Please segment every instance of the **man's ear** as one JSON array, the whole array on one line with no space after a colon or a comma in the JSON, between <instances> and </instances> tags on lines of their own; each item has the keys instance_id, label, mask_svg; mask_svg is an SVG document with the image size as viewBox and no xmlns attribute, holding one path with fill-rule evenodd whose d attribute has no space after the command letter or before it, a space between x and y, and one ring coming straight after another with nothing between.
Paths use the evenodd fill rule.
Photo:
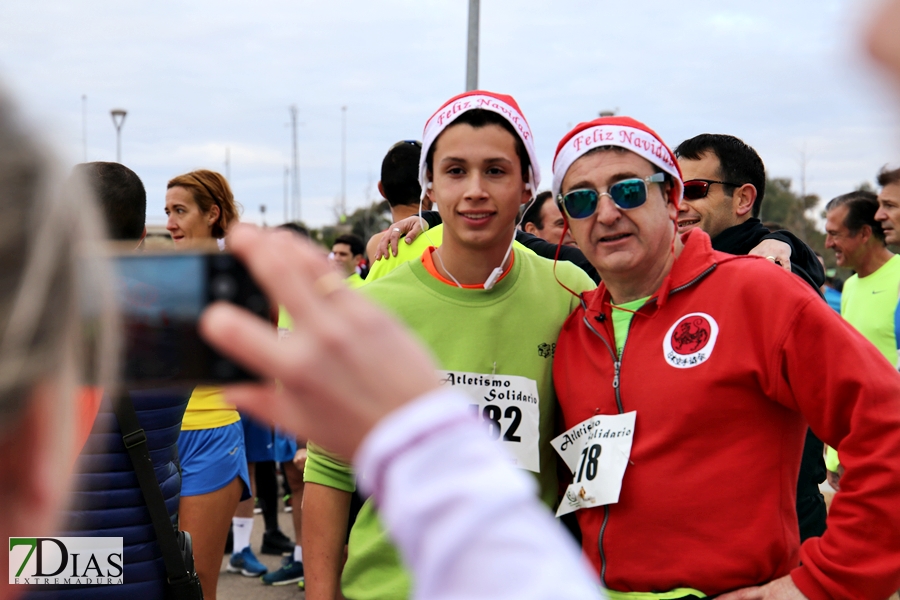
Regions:
<instances>
[{"instance_id":1,"label":"man's ear","mask_svg":"<svg viewBox=\"0 0 900 600\"><path fill-rule=\"evenodd\" d=\"M535 235L537 235L538 229L533 222L529 222L525 223L523 228L525 232Z\"/></svg>"},{"instance_id":2,"label":"man's ear","mask_svg":"<svg viewBox=\"0 0 900 600\"><path fill-rule=\"evenodd\" d=\"M433 176L431 172L426 172L425 196L433 205L435 202L433 196Z\"/></svg>"},{"instance_id":3,"label":"man's ear","mask_svg":"<svg viewBox=\"0 0 900 600\"><path fill-rule=\"evenodd\" d=\"M737 216L742 217L751 212L757 197L757 191L754 185L748 183L743 185L735 190L732 198L733 204L733 211Z\"/></svg>"},{"instance_id":4,"label":"man's ear","mask_svg":"<svg viewBox=\"0 0 900 600\"><path fill-rule=\"evenodd\" d=\"M527 186L523 189L522 198L519 205L524 205L531 201L535 194L534 194L530 188L530 186L526 185Z\"/></svg>"},{"instance_id":5,"label":"man's ear","mask_svg":"<svg viewBox=\"0 0 900 600\"><path fill-rule=\"evenodd\" d=\"M377 184L377 188L381 196L385 199L387 199L381 180Z\"/></svg>"},{"instance_id":6,"label":"man's ear","mask_svg":"<svg viewBox=\"0 0 900 600\"><path fill-rule=\"evenodd\" d=\"M859 230L857 235L861 235L863 244L867 243L873 236L873 232L871 226L865 223Z\"/></svg>"}]
</instances>

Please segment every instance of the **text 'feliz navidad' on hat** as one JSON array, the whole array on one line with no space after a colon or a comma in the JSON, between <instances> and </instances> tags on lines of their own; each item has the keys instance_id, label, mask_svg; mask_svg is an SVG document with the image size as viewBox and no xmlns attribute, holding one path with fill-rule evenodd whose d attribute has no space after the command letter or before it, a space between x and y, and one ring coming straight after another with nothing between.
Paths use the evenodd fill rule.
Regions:
<instances>
[{"instance_id":1,"label":"text 'feliz navidad' on hat","mask_svg":"<svg viewBox=\"0 0 900 600\"><path fill-rule=\"evenodd\" d=\"M426 161L430 148L441 133L452 123L463 114L471 110L479 109L497 113L508 121L517 132L524 145L531 164L529 171L529 183L533 197L540 183L540 172L532 132L517 103L513 97L482 90L474 90L455 96L442 105L427 121L424 129L421 155L419 165L419 178L424 198L428 182Z\"/></svg>"},{"instance_id":2,"label":"text 'feliz navidad' on hat","mask_svg":"<svg viewBox=\"0 0 900 600\"><path fill-rule=\"evenodd\" d=\"M588 122L580 123L560 140L554 159L552 191L554 199L559 195L564 177L571 165L579 158L588 152L598 147L611 146L621 147L632 151L673 177L674 185L672 199L677 208L681 200L683 192L683 182L681 172L674 154L657 133L642 123L629 117L601 117Z\"/></svg>"}]
</instances>

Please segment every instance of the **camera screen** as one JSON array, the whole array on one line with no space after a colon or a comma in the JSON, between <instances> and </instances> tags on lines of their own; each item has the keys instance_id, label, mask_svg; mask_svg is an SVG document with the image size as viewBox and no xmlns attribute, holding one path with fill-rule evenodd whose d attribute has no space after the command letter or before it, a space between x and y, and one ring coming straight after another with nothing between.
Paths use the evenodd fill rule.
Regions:
<instances>
[{"instance_id":1,"label":"camera screen","mask_svg":"<svg viewBox=\"0 0 900 600\"><path fill-rule=\"evenodd\" d=\"M126 382L154 381L159 382L203 378L208 367L208 350L200 338L196 326L197 320L208 300L206 259L203 255L179 254L149 256L136 254L131 256L117 256L115 262L117 278L116 290L123 321L125 353L124 376Z\"/></svg>"}]
</instances>

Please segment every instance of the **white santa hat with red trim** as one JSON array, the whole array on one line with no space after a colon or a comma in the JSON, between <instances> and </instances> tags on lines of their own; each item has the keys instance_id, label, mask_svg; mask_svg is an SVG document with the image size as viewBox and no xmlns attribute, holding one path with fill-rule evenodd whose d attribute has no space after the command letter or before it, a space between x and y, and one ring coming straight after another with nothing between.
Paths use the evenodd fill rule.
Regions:
<instances>
[{"instance_id":1,"label":"white santa hat with red trim","mask_svg":"<svg viewBox=\"0 0 900 600\"><path fill-rule=\"evenodd\" d=\"M529 182L532 195L536 194L540 180L540 174L532 132L517 103L511 96L480 90L475 90L458 95L450 99L436 111L426 123L423 135L422 148L419 166L419 179L424 197L428 185L426 159L430 149L439 135L456 119L467 111L479 109L497 113L507 120L517 132L524 145L531 164L529 171Z\"/></svg>"},{"instance_id":2,"label":"white santa hat with red trim","mask_svg":"<svg viewBox=\"0 0 900 600\"><path fill-rule=\"evenodd\" d=\"M580 157L595 148L606 146L615 146L625 148L637 154L673 177L674 187L671 198L677 207L680 202L683 192L683 180L678 163L673 153L656 132L637 120L627 117L602 117L592 121L580 123L559 142L554 159L552 191L554 199L559 195L564 177L571 165Z\"/></svg>"}]
</instances>

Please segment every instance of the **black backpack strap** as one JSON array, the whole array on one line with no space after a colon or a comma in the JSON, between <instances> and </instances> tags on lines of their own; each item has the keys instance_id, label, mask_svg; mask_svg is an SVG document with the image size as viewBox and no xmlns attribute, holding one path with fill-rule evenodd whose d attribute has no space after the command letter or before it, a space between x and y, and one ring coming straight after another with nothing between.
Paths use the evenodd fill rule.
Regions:
<instances>
[{"instance_id":1,"label":"black backpack strap","mask_svg":"<svg viewBox=\"0 0 900 600\"><path fill-rule=\"evenodd\" d=\"M127 392L121 392L113 405L122 435L123 441L131 460L147 507L150 515L165 566L168 580L171 585L189 581L191 577L186 568L183 556L176 538L176 532L170 519L160 487L154 472L146 435L140 424L131 399Z\"/></svg>"}]
</instances>

